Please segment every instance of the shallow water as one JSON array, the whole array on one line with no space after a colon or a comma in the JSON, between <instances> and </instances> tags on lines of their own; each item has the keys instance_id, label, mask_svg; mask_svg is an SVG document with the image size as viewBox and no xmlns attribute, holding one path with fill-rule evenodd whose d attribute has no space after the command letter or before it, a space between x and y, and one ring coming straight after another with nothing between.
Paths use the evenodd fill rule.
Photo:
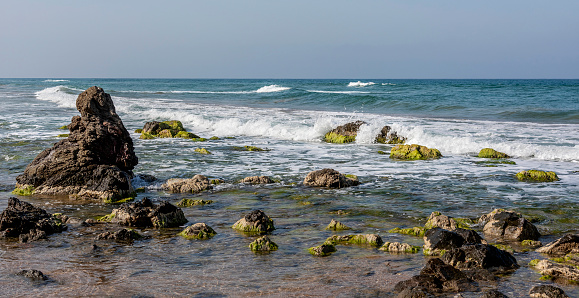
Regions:
<instances>
[{"instance_id":1,"label":"shallow water","mask_svg":"<svg viewBox=\"0 0 579 298\"><path fill-rule=\"evenodd\" d=\"M379 81L363 86L370 81L312 80L69 80L65 81L25 80L0 80L0 99L4 105L0 113L0 209L4 210L17 176L36 155L56 142L71 117L79 113L73 108L77 94L91 85L99 85L112 94L119 114L129 131L141 128L146 121L179 119L188 130L207 138L217 135L221 139L199 142L177 139L142 140L132 133L139 162L134 173L155 175L161 181L149 184L134 179L134 186L148 189L138 196L177 203L183 196L214 200L211 205L183 209L191 224L204 221L219 234L208 241L188 241L175 235L182 229L138 230L149 238L127 246L93 239L108 226L70 227L68 231L28 245L0 239L0 289L10 296L45 295L251 296L255 295L368 296L389 296L395 283L418 273L428 259L421 255L394 255L365 247L338 246L338 252L327 258L312 258L305 249L322 243L332 233L323 229L334 218L353 228L349 233L377 233L386 241L402 241L421 246L422 239L386 232L395 227L421 226L432 211L440 211L449 216L475 219L497 208L514 209L533 221L543 235L543 243L579 229L579 129L578 106L579 81ZM428 161L394 161L377 151L389 152L392 146L371 143L374 135L386 123L413 142L440 149L444 158ZM244 236L229 227L252 209L262 209L275 220L276 229L270 238L279 245L279 251L255 255L247 246L255 237ZM522 267L495 285L481 285L481 289L498 288L510 297L525 297L533 284L550 283L525 265L538 254L531 252L515 254ZM109 213L114 206L55 198L20 197L47 210L81 218L93 218ZM328 167L358 176L363 185L339 191L304 187L301 183L308 172ZM167 194L158 188L164 180L175 177L191 177L197 173L227 181L211 191L194 195ZM355 144L338 145L321 142L324 133L335 126L359 119L366 121ZM513 177L518 171L536 168L555 171L562 180L552 183L523 183ZM515 164L489 164L474 156L483 147L491 147L511 155ZM280 182L265 186L245 186L237 183L242 177L265 174ZM14 275L18 271L31 268L43 271L52 281L38 284ZM268 148L267 152L236 152L232 147L249 145ZM571 296L579 296L578 286L560 285ZM211 156L193 152L198 146L209 149ZM477 293L465 293L463 297L478 297ZM481 110L481 100L490 104ZM543 101L529 101L539 96Z\"/></svg>"}]
</instances>

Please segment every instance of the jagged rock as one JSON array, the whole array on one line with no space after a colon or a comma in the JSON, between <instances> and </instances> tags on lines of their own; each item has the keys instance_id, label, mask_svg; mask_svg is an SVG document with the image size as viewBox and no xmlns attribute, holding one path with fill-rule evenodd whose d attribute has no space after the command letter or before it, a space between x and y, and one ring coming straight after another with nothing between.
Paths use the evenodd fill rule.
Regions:
<instances>
[{"instance_id":1,"label":"jagged rock","mask_svg":"<svg viewBox=\"0 0 579 298\"><path fill-rule=\"evenodd\" d=\"M559 179L555 172L550 171L548 172L537 170L528 170L526 171L522 171L516 174L517 179L521 181L542 182L551 182L558 181Z\"/></svg>"},{"instance_id":2,"label":"jagged rock","mask_svg":"<svg viewBox=\"0 0 579 298\"><path fill-rule=\"evenodd\" d=\"M16 274L16 275L23 276L32 280L39 281L44 281L48 280L48 277L41 272L41 271L33 269L29 269L31 270L23 270L17 273Z\"/></svg>"},{"instance_id":3,"label":"jagged rock","mask_svg":"<svg viewBox=\"0 0 579 298\"><path fill-rule=\"evenodd\" d=\"M539 286L534 286L529 292L529 296L532 298L569 298L562 289L559 288L551 285L537 285Z\"/></svg>"},{"instance_id":4,"label":"jagged rock","mask_svg":"<svg viewBox=\"0 0 579 298\"><path fill-rule=\"evenodd\" d=\"M178 179L180 178L169 179L166 183L162 185L162 188L172 193L196 193L207 190L212 189L210 182L205 176L201 175L196 175L190 179Z\"/></svg>"},{"instance_id":5,"label":"jagged rock","mask_svg":"<svg viewBox=\"0 0 579 298\"><path fill-rule=\"evenodd\" d=\"M325 229L328 230L339 231L346 230L350 230L351 228L345 225L340 222L333 219L332 219L330 223Z\"/></svg>"},{"instance_id":6,"label":"jagged rock","mask_svg":"<svg viewBox=\"0 0 579 298\"><path fill-rule=\"evenodd\" d=\"M305 178L303 184L307 186L317 187L340 188L355 186L359 185L360 183L357 178L355 179L350 178L342 174L335 170L326 168L326 169L319 170L310 172Z\"/></svg>"},{"instance_id":7,"label":"jagged rock","mask_svg":"<svg viewBox=\"0 0 579 298\"><path fill-rule=\"evenodd\" d=\"M145 197L142 201L134 203L124 203L118 208L113 210L110 215L110 222L127 226L165 228L180 226L188 222L181 209L165 201L157 205L153 204L151 200Z\"/></svg>"},{"instance_id":8,"label":"jagged rock","mask_svg":"<svg viewBox=\"0 0 579 298\"><path fill-rule=\"evenodd\" d=\"M309 253L315 256L322 257L328 256L337 251L335 245L331 244L324 243L324 244L314 247L312 247L308 249Z\"/></svg>"},{"instance_id":9,"label":"jagged rock","mask_svg":"<svg viewBox=\"0 0 579 298\"><path fill-rule=\"evenodd\" d=\"M495 237L500 237L506 239L519 241L528 240L538 240L540 234L535 226L519 214L514 212L501 209L495 209L489 214L481 216L478 222L484 224L483 233L488 236Z\"/></svg>"},{"instance_id":10,"label":"jagged rock","mask_svg":"<svg viewBox=\"0 0 579 298\"><path fill-rule=\"evenodd\" d=\"M555 241L551 242L540 248L535 251L548 254L560 254L579 253L579 235L573 234L567 234L560 238Z\"/></svg>"},{"instance_id":11,"label":"jagged rock","mask_svg":"<svg viewBox=\"0 0 579 298\"><path fill-rule=\"evenodd\" d=\"M135 240L142 238L142 237L139 233L132 229L123 228L123 229L113 232L108 231L97 235L96 239L99 240L113 240L119 242L125 242L130 243L134 241Z\"/></svg>"},{"instance_id":12,"label":"jagged rock","mask_svg":"<svg viewBox=\"0 0 579 298\"><path fill-rule=\"evenodd\" d=\"M438 149L432 149L422 146L415 144L410 145L397 145L391 149L390 158L394 159L413 160L419 160L434 159L442 157L442 155Z\"/></svg>"},{"instance_id":13,"label":"jagged rock","mask_svg":"<svg viewBox=\"0 0 579 298\"><path fill-rule=\"evenodd\" d=\"M491 148L485 148L481 150L478 155L479 158L496 158L494 159L501 158L509 158L511 157L506 154L501 152L499 152Z\"/></svg>"},{"instance_id":14,"label":"jagged rock","mask_svg":"<svg viewBox=\"0 0 579 298\"><path fill-rule=\"evenodd\" d=\"M452 231L458 228L458 225L456 221L452 218L435 211L436 212L432 212L424 226L427 229L431 229L437 227L447 230Z\"/></svg>"},{"instance_id":15,"label":"jagged rock","mask_svg":"<svg viewBox=\"0 0 579 298\"><path fill-rule=\"evenodd\" d=\"M407 289L416 289L424 292L431 293L453 292L472 291L476 290L476 286L472 282L464 273L452 266L446 264L438 258L434 258L429 260L426 265L421 271L419 275L413 276L411 279L397 283L393 289L397 292L401 292Z\"/></svg>"},{"instance_id":16,"label":"jagged rock","mask_svg":"<svg viewBox=\"0 0 579 298\"><path fill-rule=\"evenodd\" d=\"M358 121L349 123L337 127L329 132L325 134L324 141L331 143L349 143L354 142L357 135L359 129L362 124L366 123L362 121Z\"/></svg>"},{"instance_id":17,"label":"jagged rock","mask_svg":"<svg viewBox=\"0 0 579 298\"><path fill-rule=\"evenodd\" d=\"M423 247L423 251L425 255L443 255L447 251L451 249L461 247L465 243L465 239L460 235L454 232L439 228L434 228L426 231L423 238L425 243Z\"/></svg>"},{"instance_id":18,"label":"jagged rock","mask_svg":"<svg viewBox=\"0 0 579 298\"><path fill-rule=\"evenodd\" d=\"M211 227L204 223L197 223L195 224L190 226L186 228L181 232L178 235L183 237L187 239L198 239L202 240L211 238L217 234Z\"/></svg>"},{"instance_id":19,"label":"jagged rock","mask_svg":"<svg viewBox=\"0 0 579 298\"><path fill-rule=\"evenodd\" d=\"M405 243L393 242L386 242L378 249L380 250L393 253L416 253L420 250L420 246L413 246L409 244Z\"/></svg>"},{"instance_id":20,"label":"jagged rock","mask_svg":"<svg viewBox=\"0 0 579 298\"><path fill-rule=\"evenodd\" d=\"M247 177L243 179L240 181L241 183L254 184L268 184L275 183L275 181L269 177L267 176L250 176L252 177Z\"/></svg>"},{"instance_id":21,"label":"jagged rock","mask_svg":"<svg viewBox=\"0 0 579 298\"><path fill-rule=\"evenodd\" d=\"M249 245L250 249L255 252L260 252L273 251L278 249L278 246L274 242L270 240L268 236L264 235L264 236L260 237L254 241Z\"/></svg>"},{"instance_id":22,"label":"jagged rock","mask_svg":"<svg viewBox=\"0 0 579 298\"><path fill-rule=\"evenodd\" d=\"M574 281L579 283L579 268L573 266L562 264L557 263L547 260L542 260L538 261L531 261L530 265L539 271L542 275L546 276L550 276L554 278L562 278Z\"/></svg>"},{"instance_id":23,"label":"jagged rock","mask_svg":"<svg viewBox=\"0 0 579 298\"><path fill-rule=\"evenodd\" d=\"M347 244L368 245L378 247L384 243L382 239L379 235L373 234L361 234L357 235L334 235L326 239L325 244L330 244L334 245L341 244Z\"/></svg>"},{"instance_id":24,"label":"jagged rock","mask_svg":"<svg viewBox=\"0 0 579 298\"><path fill-rule=\"evenodd\" d=\"M405 137L398 136L398 135L395 131L394 132L390 126L384 126L379 133L376 138L376 142L386 144L402 144L406 141Z\"/></svg>"},{"instance_id":25,"label":"jagged rock","mask_svg":"<svg viewBox=\"0 0 579 298\"><path fill-rule=\"evenodd\" d=\"M21 201L16 198L9 198L7 207L0 215L0 237L19 237L20 242L26 242L40 239L44 239L48 235L61 232L67 229L67 226L63 224L61 220L52 216L42 209L34 206L27 202Z\"/></svg>"},{"instance_id":26,"label":"jagged rock","mask_svg":"<svg viewBox=\"0 0 579 298\"><path fill-rule=\"evenodd\" d=\"M508 298L508 296L507 296L501 292L497 290L493 289L494 290L489 290L483 293L483 296L480 298Z\"/></svg>"},{"instance_id":27,"label":"jagged rock","mask_svg":"<svg viewBox=\"0 0 579 298\"><path fill-rule=\"evenodd\" d=\"M133 143L129 133L116 113L111 97L100 88L95 86L88 89L79 95L76 101L76 107L82 115L73 117L69 126L70 133L68 138L61 140L52 147L41 152L27 167L24 172L16 178L18 188L34 187L34 194L64 194L104 200L112 200L119 198L129 197L133 190L131 183L132 171L139 161L134 152Z\"/></svg>"},{"instance_id":28,"label":"jagged rock","mask_svg":"<svg viewBox=\"0 0 579 298\"><path fill-rule=\"evenodd\" d=\"M501 271L515 269L519 267L515 258L509 253L503 250L501 250L491 245L483 244L469 244L449 250L442 256L442 261L459 269L471 269L478 268L487 269L493 271Z\"/></svg>"},{"instance_id":29,"label":"jagged rock","mask_svg":"<svg viewBox=\"0 0 579 298\"><path fill-rule=\"evenodd\" d=\"M273 220L262 211L260 210L254 210L236 222L232 227L232 228L243 232L255 234L263 234L268 233L275 230L274 224Z\"/></svg>"}]
</instances>

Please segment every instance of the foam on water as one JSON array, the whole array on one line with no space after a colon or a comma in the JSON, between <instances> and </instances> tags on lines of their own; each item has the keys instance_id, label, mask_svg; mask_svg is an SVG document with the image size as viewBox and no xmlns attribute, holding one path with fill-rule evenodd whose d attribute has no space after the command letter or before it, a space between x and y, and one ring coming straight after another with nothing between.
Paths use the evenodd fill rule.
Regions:
<instances>
[{"instance_id":1,"label":"foam on water","mask_svg":"<svg viewBox=\"0 0 579 298\"><path fill-rule=\"evenodd\" d=\"M359 91L333 91L315 90L306 90L309 92L316 93L335 94L368 94L371 92Z\"/></svg>"},{"instance_id":2,"label":"foam on water","mask_svg":"<svg viewBox=\"0 0 579 298\"><path fill-rule=\"evenodd\" d=\"M65 86L58 86L46 88L35 93L37 99L41 100L50 101L56 103L59 107L74 108L76 107L76 100L78 96L69 92L73 90Z\"/></svg>"},{"instance_id":3,"label":"foam on water","mask_svg":"<svg viewBox=\"0 0 579 298\"><path fill-rule=\"evenodd\" d=\"M358 81L356 82L351 82L346 86L351 87L364 87L374 85L376 84L373 82L364 82Z\"/></svg>"},{"instance_id":4,"label":"foam on water","mask_svg":"<svg viewBox=\"0 0 579 298\"><path fill-rule=\"evenodd\" d=\"M47 79L42 82L69 82L69 80L59 79Z\"/></svg>"}]
</instances>

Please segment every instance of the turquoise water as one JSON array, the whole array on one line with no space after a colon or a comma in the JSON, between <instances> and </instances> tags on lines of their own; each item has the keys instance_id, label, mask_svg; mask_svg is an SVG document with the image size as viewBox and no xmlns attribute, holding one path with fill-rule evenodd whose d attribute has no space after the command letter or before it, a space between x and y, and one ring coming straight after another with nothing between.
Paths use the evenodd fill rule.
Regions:
<instances>
[{"instance_id":1,"label":"turquoise water","mask_svg":"<svg viewBox=\"0 0 579 298\"><path fill-rule=\"evenodd\" d=\"M59 127L68 124L76 112L75 101L79 93L95 84L113 96L117 112L130 132L142 127L146 121L180 119L187 130L206 138L216 136L221 139L199 143L180 139L139 140L139 134L132 134L139 161L135 174L152 174L161 180L153 183L133 180L135 187L147 187L143 196L176 202L184 196L162 192L159 185L166 179L200 174L227 181L211 191L194 196L215 201L214 205L184 210L191 223L205 221L219 233L212 241L188 242L174 236L178 231L142 231L153 236L129 247L103 243L104 251L96 254L84 251L99 228L78 228L29 247L0 241L6 274L30 265L60 279L58 283L33 290L46 294L70 291L96 291L103 294L122 289L134 294L176 295L230 294L235 291L242 295L286 293L303 290L319 295L389 293L394 282L417 273L426 260L422 255L394 256L370 249L342 248L330 258L313 259L304 250L320 243L331 234L322 230L333 217L353 227L355 233L377 233L387 241L402 241L420 245L422 239L387 233L390 228L422 225L433 210L452 216L476 218L497 208L515 209L534 221L547 242L579 227L579 80L252 80L0 79L0 209L4 208L17 177L39 152L58 141ZM269 255L254 255L245 247L251 241L228 228L246 212L259 207L274 219L278 228L271 237L281 249ZM392 146L372 143L376 133L387 124L411 142L439 149L444 157L438 160L409 162L391 160L377 151L389 152ZM305 188L301 183L308 172L327 167L358 176L364 184L350 189L332 190ZM60 198L27 198L23 198L50 210L84 218L105 215L114 207L95 203L86 205ZM525 297L530 284L543 283L536 272L524 267L498 285L513 297ZM357 120L365 121L354 144L342 145L322 143L323 134L336 126ZM552 183L527 183L516 181L515 173L529 169L554 170L562 180ZM485 164L475 155L487 146L511 155L515 164ZM240 178L265 174L281 182L272 185L256 187L237 184ZM266 152L238 152L232 147L250 145L272 149ZM206 277L205 287L194 290L182 284ZM539 256L533 253L517 254L520 263ZM214 154L204 156L193 151L202 146ZM32 289L25 286L14 288L12 294L21 294ZM14 282L14 277L0 277L0 284ZM255 285L265 274L271 282ZM578 294L576 287L564 286L567 292ZM74 274L79 278L67 281L67 274ZM338 278L327 272L339 272Z\"/></svg>"}]
</instances>

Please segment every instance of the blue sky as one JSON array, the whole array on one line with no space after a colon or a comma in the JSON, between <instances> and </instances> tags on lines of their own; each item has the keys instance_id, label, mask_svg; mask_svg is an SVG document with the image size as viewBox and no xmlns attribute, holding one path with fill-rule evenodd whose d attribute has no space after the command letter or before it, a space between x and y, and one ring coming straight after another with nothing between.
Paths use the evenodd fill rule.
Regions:
<instances>
[{"instance_id":1,"label":"blue sky","mask_svg":"<svg viewBox=\"0 0 579 298\"><path fill-rule=\"evenodd\" d=\"M579 78L579 1L362 1L299 1L129 1L18 1L8 0L0 2L0 77L167 78Z\"/></svg>"}]
</instances>

